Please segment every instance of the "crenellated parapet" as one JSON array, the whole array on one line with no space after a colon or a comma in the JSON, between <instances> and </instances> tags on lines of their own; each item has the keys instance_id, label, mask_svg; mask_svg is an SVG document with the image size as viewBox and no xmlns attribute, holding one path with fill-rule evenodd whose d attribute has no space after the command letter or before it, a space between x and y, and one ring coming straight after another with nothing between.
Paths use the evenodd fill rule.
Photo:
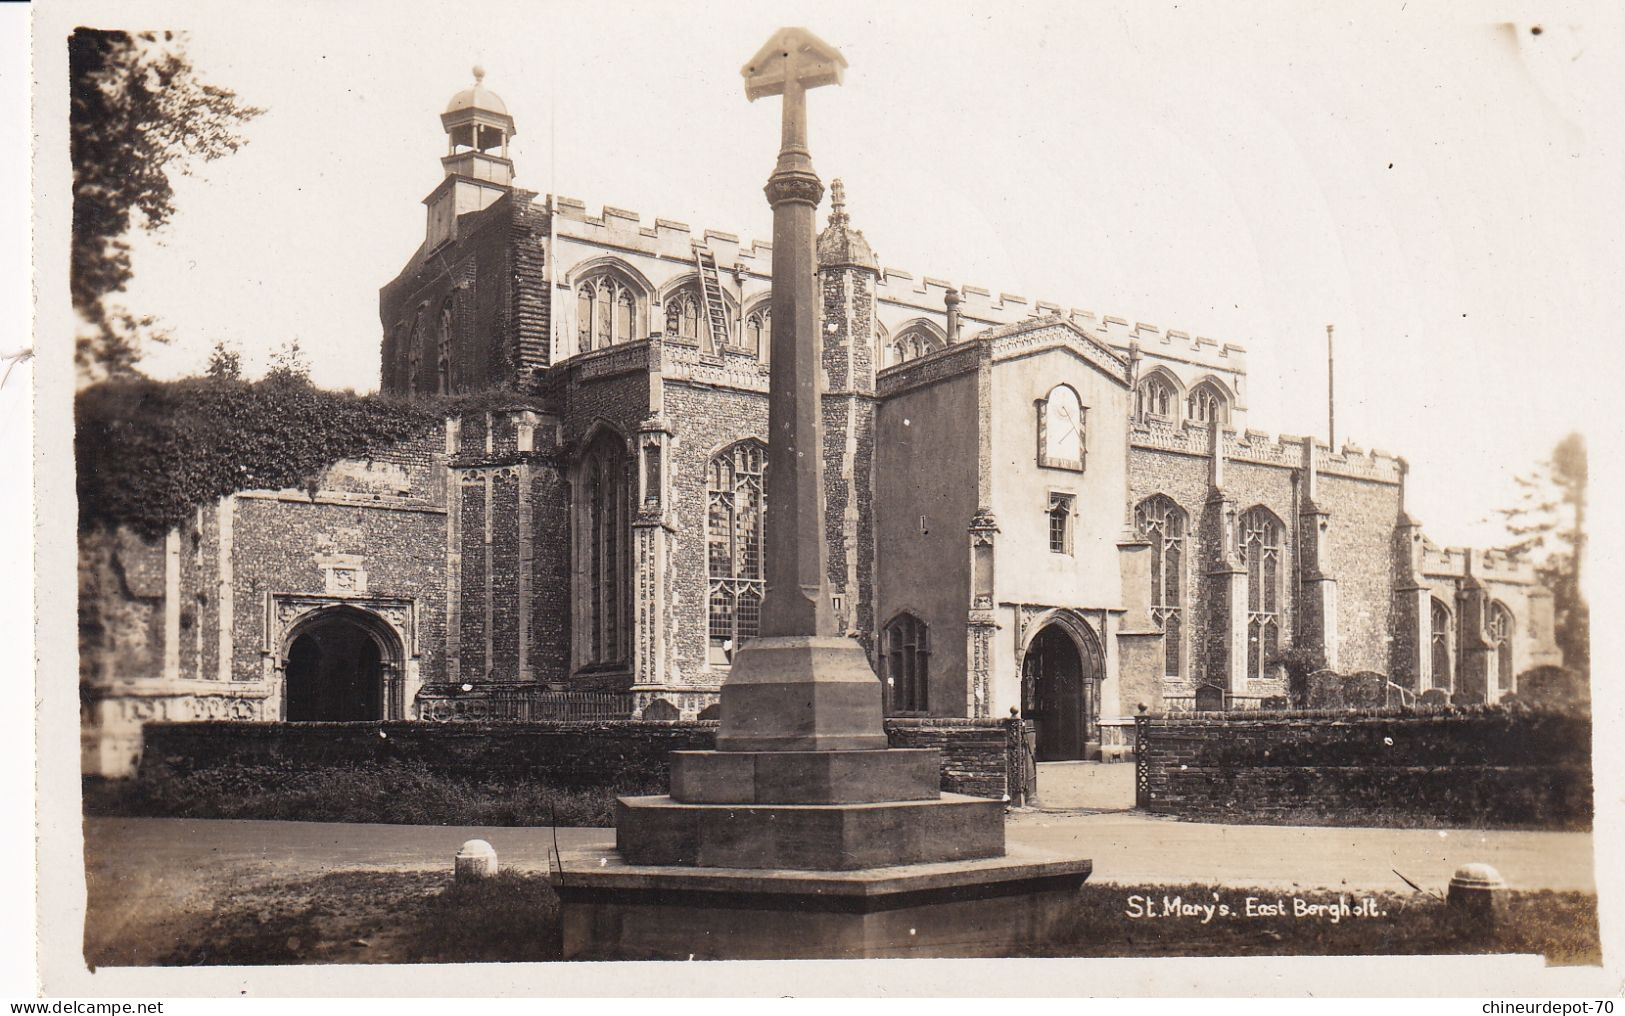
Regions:
<instances>
[{"instance_id":1,"label":"crenellated parapet","mask_svg":"<svg viewBox=\"0 0 1625 1016\"><path fill-rule=\"evenodd\" d=\"M1380 449L1365 450L1348 443L1337 453L1318 440L1315 444L1314 466L1320 474L1398 485L1401 481L1403 459ZM1304 463L1303 455L1304 437L1285 434L1274 436L1264 431L1249 429L1238 432L1226 429L1222 447L1227 460L1299 469ZM1209 428L1193 421L1170 424L1155 420L1134 420L1130 433L1130 447L1204 457L1211 455Z\"/></svg>"},{"instance_id":2,"label":"crenellated parapet","mask_svg":"<svg viewBox=\"0 0 1625 1016\"><path fill-rule=\"evenodd\" d=\"M666 259L691 267L696 245L710 250L724 271L738 271L768 282L771 278L772 254L771 243L760 241L743 242L738 234L706 228L697 235L687 223L657 217L646 224L639 212L606 205L595 215L589 215L586 204L575 198L549 196L554 212L554 230L559 239L595 246L618 249L639 256Z\"/></svg>"}]
</instances>

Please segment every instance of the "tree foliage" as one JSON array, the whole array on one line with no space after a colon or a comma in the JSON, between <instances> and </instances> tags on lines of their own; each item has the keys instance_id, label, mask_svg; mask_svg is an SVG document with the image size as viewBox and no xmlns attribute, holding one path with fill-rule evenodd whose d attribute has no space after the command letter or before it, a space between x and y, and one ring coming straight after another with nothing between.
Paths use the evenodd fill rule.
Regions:
<instances>
[{"instance_id":1,"label":"tree foliage","mask_svg":"<svg viewBox=\"0 0 1625 1016\"><path fill-rule=\"evenodd\" d=\"M73 304L85 323L76 343L76 362L84 379L132 373L141 355L141 342L167 340L153 316L136 314L109 299L124 290L132 275L128 237L132 228L157 229L169 222L175 211L171 174L189 175L197 162L214 160L236 151L244 143L237 128L264 111L238 102L234 92L198 80L184 52L184 37L173 33L141 33L79 28L69 37L70 109L70 152L73 169L73 229L70 282Z\"/></svg>"},{"instance_id":2,"label":"tree foliage","mask_svg":"<svg viewBox=\"0 0 1625 1016\"><path fill-rule=\"evenodd\" d=\"M1556 638L1567 666L1589 673L1589 614L1581 583L1581 569L1586 543L1586 509L1588 462L1584 437L1572 432L1555 445L1550 458L1538 464L1530 473L1516 478L1520 493L1516 504L1498 511L1513 542L1505 548L1510 555L1532 562L1541 580L1553 593Z\"/></svg>"},{"instance_id":3,"label":"tree foliage","mask_svg":"<svg viewBox=\"0 0 1625 1016\"><path fill-rule=\"evenodd\" d=\"M76 457L80 523L85 527L126 525L148 536L157 536L219 497L245 490L313 489L323 470L343 458L362 458L395 444L428 435L448 417L489 410L535 408L520 397L505 391L411 401L396 397L321 390L295 377L271 376L257 382L211 376L163 383L140 377L107 380L81 390L76 401Z\"/></svg>"}]
</instances>

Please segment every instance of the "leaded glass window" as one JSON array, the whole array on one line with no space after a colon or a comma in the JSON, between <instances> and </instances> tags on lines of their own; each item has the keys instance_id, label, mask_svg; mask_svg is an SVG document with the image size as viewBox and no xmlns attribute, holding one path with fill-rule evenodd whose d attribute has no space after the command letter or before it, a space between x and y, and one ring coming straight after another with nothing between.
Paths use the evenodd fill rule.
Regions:
<instances>
[{"instance_id":1,"label":"leaded glass window","mask_svg":"<svg viewBox=\"0 0 1625 1016\"><path fill-rule=\"evenodd\" d=\"M1049 548L1052 553L1071 554L1073 549L1072 526L1074 499L1072 495L1055 493L1050 493L1047 513L1048 525Z\"/></svg>"},{"instance_id":2,"label":"leaded glass window","mask_svg":"<svg viewBox=\"0 0 1625 1016\"><path fill-rule=\"evenodd\" d=\"M903 612L896 616L883 631L881 653L885 674L888 709L890 713L925 713L928 709L929 650L927 624L912 613Z\"/></svg>"},{"instance_id":3,"label":"leaded glass window","mask_svg":"<svg viewBox=\"0 0 1625 1016\"><path fill-rule=\"evenodd\" d=\"M761 605L765 589L763 566L766 448L761 442L749 440L734 445L712 458L708 470L707 544L708 548L708 636L712 663L726 663L740 643L759 634Z\"/></svg>"},{"instance_id":4,"label":"leaded glass window","mask_svg":"<svg viewBox=\"0 0 1625 1016\"><path fill-rule=\"evenodd\" d=\"M1453 675L1451 647L1451 615L1448 607L1438 599L1432 599L1430 612L1431 622L1431 636L1430 640L1432 671L1432 687L1447 690L1453 687Z\"/></svg>"},{"instance_id":5,"label":"leaded glass window","mask_svg":"<svg viewBox=\"0 0 1625 1016\"><path fill-rule=\"evenodd\" d=\"M585 665L604 665L621 663L627 660L630 587L628 579L628 472L625 450L619 440L607 434L593 443L581 466L582 566L585 633L582 647Z\"/></svg>"},{"instance_id":6,"label":"leaded glass window","mask_svg":"<svg viewBox=\"0 0 1625 1016\"><path fill-rule=\"evenodd\" d=\"M771 309L764 306L750 313L746 319L744 335L745 350L760 357L767 356L771 343Z\"/></svg>"},{"instance_id":7,"label":"leaded glass window","mask_svg":"<svg viewBox=\"0 0 1625 1016\"><path fill-rule=\"evenodd\" d=\"M1187 415L1190 420L1204 424L1214 422L1224 424L1228 422L1228 403L1226 398L1211 382L1203 382L1193 389L1187 399Z\"/></svg>"},{"instance_id":8,"label":"leaded glass window","mask_svg":"<svg viewBox=\"0 0 1625 1016\"><path fill-rule=\"evenodd\" d=\"M415 395L420 391L422 383L420 376L424 339L424 311L420 309L413 326L408 345L406 390L409 395Z\"/></svg>"},{"instance_id":9,"label":"leaded glass window","mask_svg":"<svg viewBox=\"0 0 1625 1016\"><path fill-rule=\"evenodd\" d=\"M443 395L451 394L451 368L454 316L454 300L448 296L441 309L437 347L437 393Z\"/></svg>"},{"instance_id":10,"label":"leaded glass window","mask_svg":"<svg viewBox=\"0 0 1625 1016\"><path fill-rule=\"evenodd\" d=\"M581 281L576 288L576 313L579 352L584 352L633 341L636 324L637 296L630 286L615 274L606 271Z\"/></svg>"},{"instance_id":11,"label":"leaded glass window","mask_svg":"<svg viewBox=\"0 0 1625 1016\"><path fill-rule=\"evenodd\" d=\"M1512 635L1514 627L1511 611L1498 601L1487 604L1485 630L1487 639L1494 648L1497 667L1497 688L1504 692L1513 690L1514 678L1514 668L1512 650Z\"/></svg>"},{"instance_id":12,"label":"leaded glass window","mask_svg":"<svg viewBox=\"0 0 1625 1016\"><path fill-rule=\"evenodd\" d=\"M1237 537L1239 554L1248 568L1248 678L1265 678L1271 660L1278 654L1281 634L1281 610L1283 567L1283 526L1276 515L1262 506L1255 506L1244 513L1238 521Z\"/></svg>"},{"instance_id":13,"label":"leaded glass window","mask_svg":"<svg viewBox=\"0 0 1625 1016\"><path fill-rule=\"evenodd\" d=\"M1158 376L1150 376L1137 389L1137 412L1140 419L1153 418L1171 420L1176 405L1173 387L1166 379Z\"/></svg>"},{"instance_id":14,"label":"leaded glass window","mask_svg":"<svg viewBox=\"0 0 1625 1016\"><path fill-rule=\"evenodd\" d=\"M1151 618L1164 633L1165 676L1178 678L1183 674L1183 619L1182 606L1185 586L1187 515L1169 496L1158 494L1141 502L1134 511L1137 530L1152 546L1151 573Z\"/></svg>"}]
</instances>

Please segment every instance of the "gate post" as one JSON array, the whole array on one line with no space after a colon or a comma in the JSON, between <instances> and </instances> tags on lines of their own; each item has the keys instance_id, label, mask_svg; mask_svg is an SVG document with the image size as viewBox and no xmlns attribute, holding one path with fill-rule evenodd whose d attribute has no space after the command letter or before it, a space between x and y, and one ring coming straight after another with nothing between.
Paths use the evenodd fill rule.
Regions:
<instances>
[{"instance_id":1,"label":"gate post","mask_svg":"<svg viewBox=\"0 0 1625 1016\"><path fill-rule=\"evenodd\" d=\"M1141 708L1142 712L1134 718L1135 726L1135 784L1136 808L1148 810L1150 801L1147 754L1150 738L1150 717Z\"/></svg>"}]
</instances>

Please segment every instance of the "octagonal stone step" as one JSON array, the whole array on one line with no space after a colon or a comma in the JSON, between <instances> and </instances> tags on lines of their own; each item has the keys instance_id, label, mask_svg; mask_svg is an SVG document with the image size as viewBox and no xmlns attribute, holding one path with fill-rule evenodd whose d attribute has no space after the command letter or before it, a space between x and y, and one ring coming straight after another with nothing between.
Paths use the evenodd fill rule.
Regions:
<instances>
[{"instance_id":1,"label":"octagonal stone step","mask_svg":"<svg viewBox=\"0 0 1625 1016\"><path fill-rule=\"evenodd\" d=\"M616 808L616 846L628 864L792 870L843 870L996 857L1004 851L1004 805L1001 801L944 793L936 800L852 804L750 805L684 803L667 796L619 798Z\"/></svg>"},{"instance_id":2,"label":"octagonal stone step","mask_svg":"<svg viewBox=\"0 0 1625 1016\"><path fill-rule=\"evenodd\" d=\"M671 797L681 803L728 804L834 804L935 800L940 794L940 752L936 749L882 749L837 751L676 751L671 754Z\"/></svg>"}]
</instances>

